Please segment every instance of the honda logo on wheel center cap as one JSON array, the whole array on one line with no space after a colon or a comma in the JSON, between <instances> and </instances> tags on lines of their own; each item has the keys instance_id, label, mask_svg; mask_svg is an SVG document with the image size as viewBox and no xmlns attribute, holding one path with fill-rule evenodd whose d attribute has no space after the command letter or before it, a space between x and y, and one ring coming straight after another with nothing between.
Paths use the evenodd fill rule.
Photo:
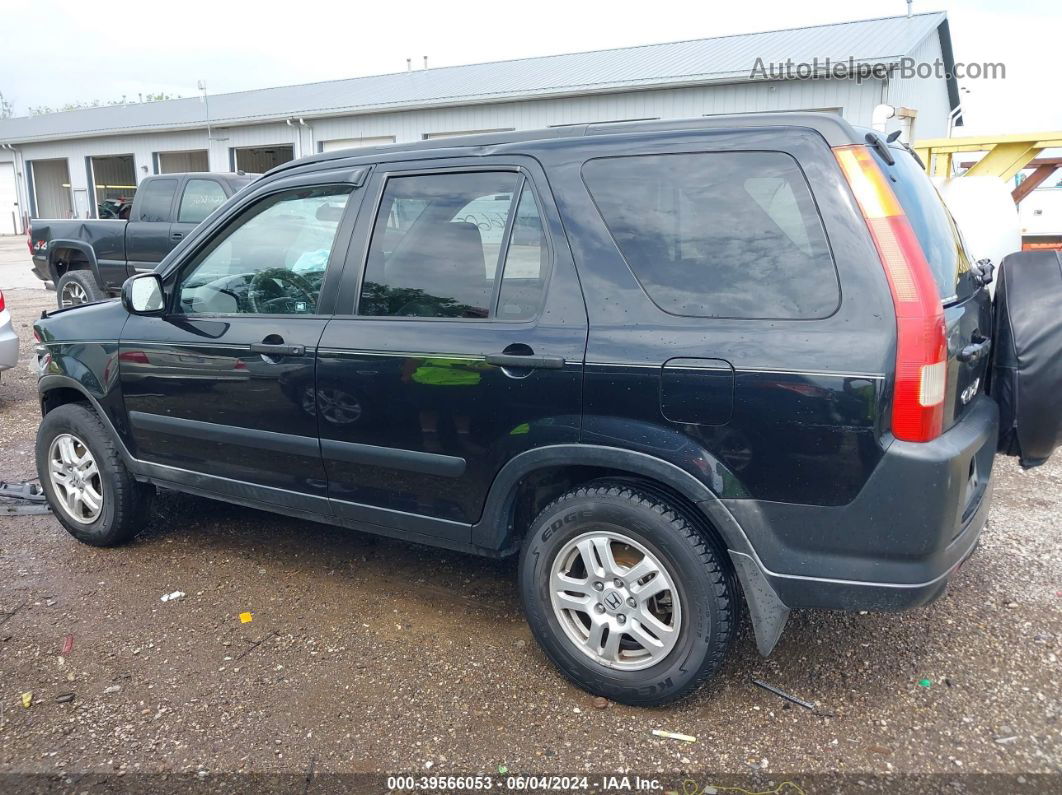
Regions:
<instances>
[{"instance_id":1,"label":"honda logo on wheel center cap","mask_svg":"<svg viewBox=\"0 0 1062 795\"><path fill-rule=\"evenodd\" d=\"M614 591L610 591L604 598L604 604L609 610L614 611L618 609L623 603L623 599L620 594Z\"/></svg>"}]
</instances>

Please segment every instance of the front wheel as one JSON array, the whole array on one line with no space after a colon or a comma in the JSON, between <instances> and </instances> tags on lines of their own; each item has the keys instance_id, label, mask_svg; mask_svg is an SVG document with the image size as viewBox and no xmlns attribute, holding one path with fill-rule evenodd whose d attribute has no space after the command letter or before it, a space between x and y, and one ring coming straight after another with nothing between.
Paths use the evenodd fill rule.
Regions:
<instances>
[{"instance_id":1,"label":"front wheel","mask_svg":"<svg viewBox=\"0 0 1062 795\"><path fill-rule=\"evenodd\" d=\"M108 430L92 409L79 402L56 407L44 417L38 430L36 445L36 461L42 487L56 517L69 533L82 542L96 546L112 546L128 541L140 531L145 523L153 491L152 487L137 482L126 467Z\"/></svg>"},{"instance_id":2,"label":"front wheel","mask_svg":"<svg viewBox=\"0 0 1062 795\"><path fill-rule=\"evenodd\" d=\"M648 706L664 704L688 694L718 669L732 640L736 622L736 595L721 552L668 503L634 486L607 483L580 487L558 498L541 512L529 529L521 557L519 578L523 605L533 632L546 653L569 679L591 692L625 704Z\"/></svg>"}]
</instances>

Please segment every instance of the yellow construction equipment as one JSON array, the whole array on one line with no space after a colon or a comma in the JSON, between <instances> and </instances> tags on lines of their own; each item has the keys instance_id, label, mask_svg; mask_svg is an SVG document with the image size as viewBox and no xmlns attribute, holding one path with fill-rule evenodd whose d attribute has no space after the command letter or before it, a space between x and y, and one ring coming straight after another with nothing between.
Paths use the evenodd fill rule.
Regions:
<instances>
[{"instance_id":1,"label":"yellow construction equipment","mask_svg":"<svg viewBox=\"0 0 1062 795\"><path fill-rule=\"evenodd\" d=\"M1033 189L1047 179L1057 166L1052 167L1054 158L1032 163L1044 149L1062 147L1062 131L1013 134L1007 135L928 139L915 142L913 146L931 176L950 178L953 174L953 154L963 152L987 152L985 156L970 167L964 174L969 176L986 175L998 176L1006 181L1012 179L1017 173L1031 165L1036 167L1034 174L1023 182L1014 192L1015 201L1019 201Z\"/></svg>"}]
</instances>

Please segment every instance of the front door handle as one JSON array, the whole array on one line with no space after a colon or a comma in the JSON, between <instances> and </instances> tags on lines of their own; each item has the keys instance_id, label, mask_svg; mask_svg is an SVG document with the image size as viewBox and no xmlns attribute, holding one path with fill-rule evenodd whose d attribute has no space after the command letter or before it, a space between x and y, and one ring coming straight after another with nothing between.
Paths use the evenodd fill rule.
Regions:
<instances>
[{"instance_id":1,"label":"front door handle","mask_svg":"<svg viewBox=\"0 0 1062 795\"><path fill-rule=\"evenodd\" d=\"M489 364L507 368L546 369L561 369L566 365L563 357L498 353L486 354L485 361Z\"/></svg>"},{"instance_id":2,"label":"front door handle","mask_svg":"<svg viewBox=\"0 0 1062 795\"><path fill-rule=\"evenodd\" d=\"M175 232L171 234L171 240L176 241L180 241L183 237L183 233L179 232Z\"/></svg>"},{"instance_id":3,"label":"front door handle","mask_svg":"<svg viewBox=\"0 0 1062 795\"><path fill-rule=\"evenodd\" d=\"M250 352L253 354L259 354L272 357L281 356L303 356L305 353L305 346L300 345L274 344L264 343L254 343L250 345Z\"/></svg>"}]
</instances>

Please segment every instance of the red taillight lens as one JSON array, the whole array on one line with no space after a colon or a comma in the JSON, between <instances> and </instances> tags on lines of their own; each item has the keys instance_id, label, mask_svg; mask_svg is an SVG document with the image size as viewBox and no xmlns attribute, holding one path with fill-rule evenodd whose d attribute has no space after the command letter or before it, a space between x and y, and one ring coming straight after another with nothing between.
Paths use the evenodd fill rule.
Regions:
<instances>
[{"instance_id":1,"label":"red taillight lens","mask_svg":"<svg viewBox=\"0 0 1062 795\"><path fill-rule=\"evenodd\" d=\"M0 291L0 311L4 310L6 306L5 299L2 291Z\"/></svg>"},{"instance_id":2,"label":"red taillight lens","mask_svg":"<svg viewBox=\"0 0 1062 795\"><path fill-rule=\"evenodd\" d=\"M139 350L122 351L119 355L119 361L134 364L150 364L147 354L143 351Z\"/></svg>"},{"instance_id":3,"label":"red taillight lens","mask_svg":"<svg viewBox=\"0 0 1062 795\"><path fill-rule=\"evenodd\" d=\"M947 361L943 307L928 263L912 228L884 175L868 150L863 145L835 148L836 158L855 196L869 229L886 274L894 303L897 325L896 383L893 401L892 432L899 439L918 442L930 441L940 435L943 427L943 407L946 389Z\"/></svg>"},{"instance_id":4,"label":"red taillight lens","mask_svg":"<svg viewBox=\"0 0 1062 795\"><path fill-rule=\"evenodd\" d=\"M32 257L34 252L33 248L32 237L32 228L30 225L27 229L27 246Z\"/></svg>"}]
</instances>

